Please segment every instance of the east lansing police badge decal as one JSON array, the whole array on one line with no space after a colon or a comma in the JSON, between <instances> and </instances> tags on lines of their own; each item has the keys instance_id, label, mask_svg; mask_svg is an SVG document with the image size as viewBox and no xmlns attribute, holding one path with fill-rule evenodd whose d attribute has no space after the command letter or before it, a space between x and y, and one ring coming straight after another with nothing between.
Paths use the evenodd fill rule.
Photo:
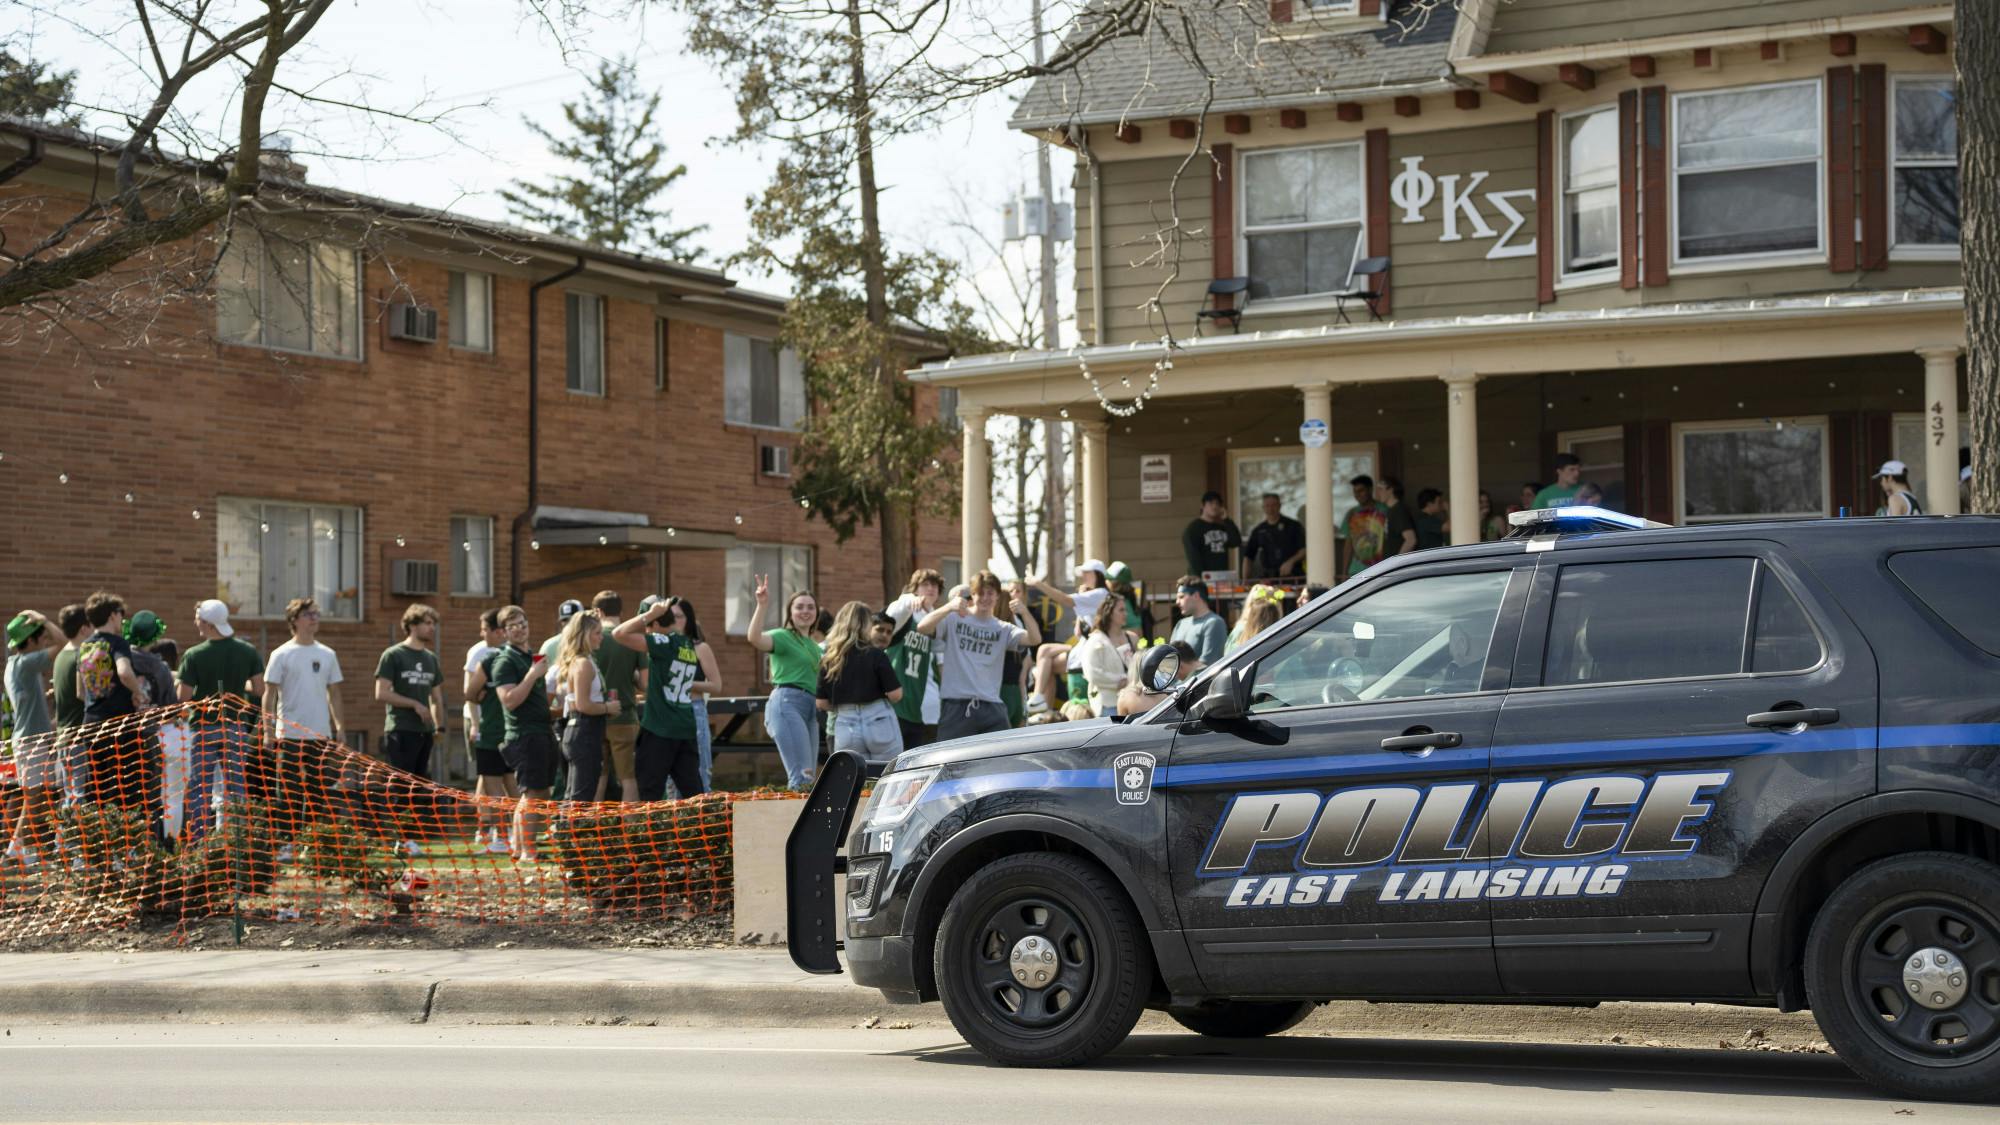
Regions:
<instances>
[{"instance_id":1,"label":"east lansing police badge decal","mask_svg":"<svg viewBox=\"0 0 2000 1125\"><path fill-rule=\"evenodd\" d=\"M1124 805L1145 805L1150 799L1156 759L1153 754L1142 751L1133 751L1118 756L1114 761L1112 771L1117 802Z\"/></svg>"}]
</instances>

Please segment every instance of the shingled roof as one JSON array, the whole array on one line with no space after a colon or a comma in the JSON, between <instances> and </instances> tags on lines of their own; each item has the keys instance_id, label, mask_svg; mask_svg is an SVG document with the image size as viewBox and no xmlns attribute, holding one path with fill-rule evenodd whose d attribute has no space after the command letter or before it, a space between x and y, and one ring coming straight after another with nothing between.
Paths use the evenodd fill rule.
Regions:
<instances>
[{"instance_id":1,"label":"shingled roof","mask_svg":"<svg viewBox=\"0 0 2000 1125\"><path fill-rule=\"evenodd\" d=\"M1455 4L1439 4L1422 19L1414 17L1415 0L1391 4L1389 20L1376 27L1351 17L1327 22L1328 31L1318 31L1304 4L1298 21L1273 29L1258 4L1172 5L1180 9L1196 9L1192 44L1178 19L1157 19L1145 32L1110 41L1093 51L1072 71L1035 80L1009 122L1016 129L1031 130L1198 113L1202 110L1211 73L1215 81L1210 113L1324 103L1436 84L1449 75L1448 53L1458 17Z\"/></svg>"}]
</instances>

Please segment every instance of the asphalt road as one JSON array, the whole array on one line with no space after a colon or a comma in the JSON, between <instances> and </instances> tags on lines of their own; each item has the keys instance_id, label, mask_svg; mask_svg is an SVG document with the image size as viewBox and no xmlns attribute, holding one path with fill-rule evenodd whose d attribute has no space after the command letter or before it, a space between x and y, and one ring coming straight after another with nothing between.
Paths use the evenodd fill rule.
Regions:
<instances>
[{"instance_id":1,"label":"asphalt road","mask_svg":"<svg viewBox=\"0 0 2000 1125\"><path fill-rule=\"evenodd\" d=\"M1826 1055L1284 1036L1259 1043L1221 1043L1187 1035L1141 1035L1094 1068L1055 1072L992 1068L948 1034L933 1030L739 1031L622 1027L258 1027L14 1027L0 1037L0 1118L8 1122L374 1122L479 1123L636 1121L1089 1122L1093 1124L1358 1120L1520 1122L1575 1120L1701 1123L1748 1120L1994 1122L1994 1107L1931 1105L1880 1097Z\"/></svg>"}]
</instances>

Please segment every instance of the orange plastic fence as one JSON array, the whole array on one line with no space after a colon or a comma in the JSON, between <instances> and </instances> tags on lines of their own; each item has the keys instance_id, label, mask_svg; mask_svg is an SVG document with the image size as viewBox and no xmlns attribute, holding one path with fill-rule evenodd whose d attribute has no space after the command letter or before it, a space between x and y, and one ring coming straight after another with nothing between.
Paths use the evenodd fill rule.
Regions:
<instances>
[{"instance_id":1,"label":"orange plastic fence","mask_svg":"<svg viewBox=\"0 0 2000 1125\"><path fill-rule=\"evenodd\" d=\"M0 763L0 841L27 815L15 853L0 869L0 941L22 935L83 932L147 920L174 922L228 916L278 921L440 920L555 923L727 913L731 906L731 803L755 794L716 794L652 803L533 801L479 797L405 773L336 742L276 737L255 707L234 697L162 708L15 744L12 761ZM507 850L532 841L533 859L517 859Z\"/></svg>"}]
</instances>

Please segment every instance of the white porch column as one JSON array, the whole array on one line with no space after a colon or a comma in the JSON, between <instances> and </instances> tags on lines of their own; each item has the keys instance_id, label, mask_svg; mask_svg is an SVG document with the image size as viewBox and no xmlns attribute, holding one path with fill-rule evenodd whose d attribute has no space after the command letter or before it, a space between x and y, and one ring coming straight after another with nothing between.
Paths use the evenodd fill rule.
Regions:
<instances>
[{"instance_id":1,"label":"white porch column","mask_svg":"<svg viewBox=\"0 0 2000 1125\"><path fill-rule=\"evenodd\" d=\"M1304 454L1306 493L1305 529L1306 533L1306 580L1311 585L1331 586L1335 584L1336 548L1334 517L1333 451L1329 441L1316 446L1307 445ZM1303 420L1330 425L1331 386L1326 384L1302 386Z\"/></svg>"},{"instance_id":2,"label":"white porch column","mask_svg":"<svg viewBox=\"0 0 2000 1125\"><path fill-rule=\"evenodd\" d=\"M1958 432L1957 360L1960 353L1956 346L1918 349L1925 362L1924 435L1926 490L1922 502L1926 514L1951 515L1958 513Z\"/></svg>"},{"instance_id":3,"label":"white porch column","mask_svg":"<svg viewBox=\"0 0 2000 1125\"><path fill-rule=\"evenodd\" d=\"M1452 372L1441 376L1447 387L1448 457L1448 490L1450 542L1454 545L1477 543L1480 539L1478 504L1479 478L1476 385L1478 374Z\"/></svg>"},{"instance_id":4,"label":"white porch column","mask_svg":"<svg viewBox=\"0 0 2000 1125\"><path fill-rule=\"evenodd\" d=\"M985 436L988 411L977 407L962 407L959 412L962 431L961 573L968 578L989 566L993 532L990 451Z\"/></svg>"},{"instance_id":5,"label":"white porch column","mask_svg":"<svg viewBox=\"0 0 2000 1125\"><path fill-rule=\"evenodd\" d=\"M1108 422L1101 420L1088 420L1079 423L1083 460L1081 485L1083 517L1083 557L1111 563L1109 512Z\"/></svg>"}]
</instances>

